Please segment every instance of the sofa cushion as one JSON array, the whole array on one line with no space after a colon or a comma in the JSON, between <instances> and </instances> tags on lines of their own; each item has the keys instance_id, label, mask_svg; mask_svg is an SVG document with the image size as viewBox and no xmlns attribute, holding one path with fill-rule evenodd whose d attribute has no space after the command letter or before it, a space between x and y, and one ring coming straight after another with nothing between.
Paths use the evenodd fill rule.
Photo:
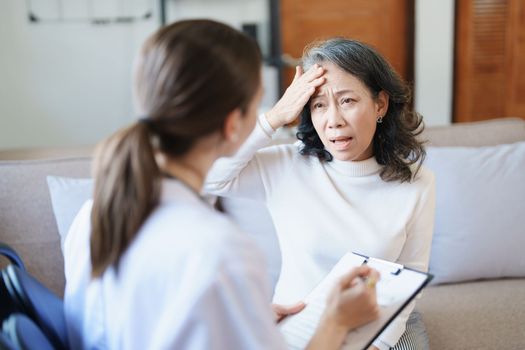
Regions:
<instances>
[{"instance_id":1,"label":"sofa cushion","mask_svg":"<svg viewBox=\"0 0 525 350\"><path fill-rule=\"evenodd\" d=\"M434 172L436 177L436 217L429 271L435 275L433 283L453 282L486 278L515 277L525 277L525 256L522 251L525 246L525 216L522 210L525 197L525 141L519 143L476 148L452 147L429 148L426 166Z\"/></svg>"},{"instance_id":2,"label":"sofa cushion","mask_svg":"<svg viewBox=\"0 0 525 350\"><path fill-rule=\"evenodd\" d=\"M63 264L63 258L60 252L60 245L56 222L54 218L49 194L46 183L46 176L51 175L77 177L89 177L91 158L68 158L70 159L26 161L0 161L0 241L11 245L22 257L29 271L45 285L59 295L63 294L64 281Z\"/></svg>"},{"instance_id":3,"label":"sofa cushion","mask_svg":"<svg viewBox=\"0 0 525 350\"><path fill-rule=\"evenodd\" d=\"M430 341L430 349L448 350L465 349L523 349L525 342L525 333L523 329L525 322L525 279L501 279L499 280L432 286L426 288L422 297L417 302L416 308L422 312L423 318Z\"/></svg>"}]
</instances>

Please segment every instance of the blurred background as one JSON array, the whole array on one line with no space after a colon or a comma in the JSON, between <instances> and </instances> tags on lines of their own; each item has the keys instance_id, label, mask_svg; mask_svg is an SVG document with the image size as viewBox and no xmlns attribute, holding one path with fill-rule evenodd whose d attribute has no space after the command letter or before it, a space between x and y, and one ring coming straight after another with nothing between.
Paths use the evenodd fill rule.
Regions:
<instances>
[{"instance_id":1,"label":"blurred background","mask_svg":"<svg viewBox=\"0 0 525 350\"><path fill-rule=\"evenodd\" d=\"M185 18L210 18L225 22L256 38L265 58L263 76L266 93L260 108L262 113L273 105L290 81L305 45L315 40L335 36L345 36L363 41L376 47L413 88L415 108L425 116L426 125L446 125L452 123L515 116L525 118L525 0L216 0L0 0L0 150L40 147L74 147L93 144L136 119L131 96L131 74L134 57L147 36L162 25Z\"/></svg>"}]
</instances>

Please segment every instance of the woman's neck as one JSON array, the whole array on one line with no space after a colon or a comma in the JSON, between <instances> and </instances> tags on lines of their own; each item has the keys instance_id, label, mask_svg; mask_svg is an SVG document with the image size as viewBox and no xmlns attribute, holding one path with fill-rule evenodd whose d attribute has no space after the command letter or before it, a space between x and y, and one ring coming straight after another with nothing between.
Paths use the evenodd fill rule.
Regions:
<instances>
[{"instance_id":1,"label":"woman's neck","mask_svg":"<svg viewBox=\"0 0 525 350\"><path fill-rule=\"evenodd\" d=\"M193 164L189 164L184 162L176 161L170 161L166 166L162 167L164 173L175 178L180 181L184 183L189 187L193 189L195 192L200 193L201 189L202 189L205 177L204 172Z\"/></svg>"},{"instance_id":2,"label":"woman's neck","mask_svg":"<svg viewBox=\"0 0 525 350\"><path fill-rule=\"evenodd\" d=\"M181 157L173 158L168 158L164 156L160 156L157 160L161 171L183 182L198 193L200 193L208 172L216 158L211 152L194 152L190 151L190 152Z\"/></svg>"}]
</instances>

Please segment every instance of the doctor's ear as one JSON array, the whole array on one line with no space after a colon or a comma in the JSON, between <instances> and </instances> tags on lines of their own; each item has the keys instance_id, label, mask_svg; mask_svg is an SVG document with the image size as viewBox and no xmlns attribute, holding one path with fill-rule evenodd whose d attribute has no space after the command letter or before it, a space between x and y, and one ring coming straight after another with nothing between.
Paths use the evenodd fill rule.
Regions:
<instances>
[{"instance_id":1,"label":"doctor's ear","mask_svg":"<svg viewBox=\"0 0 525 350\"><path fill-rule=\"evenodd\" d=\"M225 119L223 129L223 136L225 140L235 144L239 139L241 135L242 129L242 114L240 109L236 107L236 109L229 113Z\"/></svg>"}]
</instances>

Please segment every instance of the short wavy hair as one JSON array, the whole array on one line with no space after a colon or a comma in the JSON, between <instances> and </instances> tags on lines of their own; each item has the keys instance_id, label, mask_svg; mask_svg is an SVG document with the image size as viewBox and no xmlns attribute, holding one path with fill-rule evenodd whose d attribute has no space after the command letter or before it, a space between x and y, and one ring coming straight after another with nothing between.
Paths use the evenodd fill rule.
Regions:
<instances>
[{"instance_id":1,"label":"short wavy hair","mask_svg":"<svg viewBox=\"0 0 525 350\"><path fill-rule=\"evenodd\" d=\"M380 175L384 181L411 182L419 170L426 154L423 143L417 140L416 136L422 132L424 127L421 115L414 111L410 105L411 97L410 90L407 85L399 76L385 59L374 49L358 41L341 38L334 38L325 41L314 43L306 48L302 59L304 71L316 63L331 62L360 80L369 90L375 99L382 90L389 96L389 103L387 112L383 118L383 122L378 124L373 139L374 156L379 164L384 165ZM309 104L307 103L302 113L296 136L303 144L300 154L317 156L321 161L330 161L334 158L325 148L312 123Z\"/></svg>"}]
</instances>

